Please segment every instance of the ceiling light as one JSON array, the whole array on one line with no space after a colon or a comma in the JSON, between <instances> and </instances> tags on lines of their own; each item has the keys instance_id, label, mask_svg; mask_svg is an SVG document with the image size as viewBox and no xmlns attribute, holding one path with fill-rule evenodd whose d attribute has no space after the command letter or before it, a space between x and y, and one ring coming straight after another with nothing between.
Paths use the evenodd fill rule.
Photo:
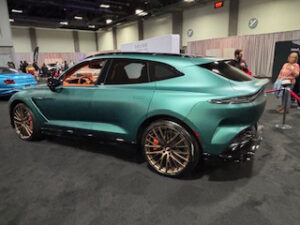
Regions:
<instances>
[{"instance_id":1,"label":"ceiling light","mask_svg":"<svg viewBox=\"0 0 300 225\"><path fill-rule=\"evenodd\" d=\"M68 22L67 21L63 21L59 23L62 25L68 25Z\"/></svg>"},{"instance_id":2,"label":"ceiling light","mask_svg":"<svg viewBox=\"0 0 300 225\"><path fill-rule=\"evenodd\" d=\"M14 19L9 19L9 22L14 22Z\"/></svg>"},{"instance_id":3,"label":"ceiling light","mask_svg":"<svg viewBox=\"0 0 300 225\"><path fill-rule=\"evenodd\" d=\"M95 25L90 25L87 27L91 28L95 28Z\"/></svg>"},{"instance_id":4,"label":"ceiling light","mask_svg":"<svg viewBox=\"0 0 300 225\"><path fill-rule=\"evenodd\" d=\"M110 8L110 5L106 4L101 4L100 7L103 8Z\"/></svg>"},{"instance_id":5,"label":"ceiling light","mask_svg":"<svg viewBox=\"0 0 300 225\"><path fill-rule=\"evenodd\" d=\"M184 0L184 2L191 3L191 2L195 2L195 0Z\"/></svg>"},{"instance_id":6,"label":"ceiling light","mask_svg":"<svg viewBox=\"0 0 300 225\"><path fill-rule=\"evenodd\" d=\"M74 16L74 19L78 20L82 20L84 18L80 16Z\"/></svg>"},{"instance_id":7,"label":"ceiling light","mask_svg":"<svg viewBox=\"0 0 300 225\"><path fill-rule=\"evenodd\" d=\"M106 22L106 24L108 24L112 23L112 19L107 19Z\"/></svg>"},{"instance_id":8,"label":"ceiling light","mask_svg":"<svg viewBox=\"0 0 300 225\"><path fill-rule=\"evenodd\" d=\"M23 13L23 10L14 9L10 10L14 13Z\"/></svg>"},{"instance_id":9,"label":"ceiling light","mask_svg":"<svg viewBox=\"0 0 300 225\"><path fill-rule=\"evenodd\" d=\"M148 15L148 13L141 9L136 9L135 14L139 16L144 16Z\"/></svg>"}]
</instances>

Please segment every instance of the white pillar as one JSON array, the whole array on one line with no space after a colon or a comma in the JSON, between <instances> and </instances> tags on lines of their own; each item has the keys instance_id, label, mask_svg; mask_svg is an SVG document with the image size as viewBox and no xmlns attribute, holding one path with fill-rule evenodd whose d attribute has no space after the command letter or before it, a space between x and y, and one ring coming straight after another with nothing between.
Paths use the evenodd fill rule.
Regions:
<instances>
[{"instance_id":1,"label":"white pillar","mask_svg":"<svg viewBox=\"0 0 300 225\"><path fill-rule=\"evenodd\" d=\"M8 9L6 0L0 0L0 66L6 66L7 62L11 61L15 62L14 55L14 51L12 39L11 30L9 19Z\"/></svg>"}]
</instances>

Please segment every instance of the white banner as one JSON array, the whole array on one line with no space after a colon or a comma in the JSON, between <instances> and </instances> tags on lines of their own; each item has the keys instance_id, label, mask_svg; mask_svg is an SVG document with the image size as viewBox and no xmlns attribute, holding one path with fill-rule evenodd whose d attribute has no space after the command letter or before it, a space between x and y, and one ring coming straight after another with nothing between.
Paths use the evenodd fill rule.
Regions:
<instances>
[{"instance_id":1,"label":"white banner","mask_svg":"<svg viewBox=\"0 0 300 225\"><path fill-rule=\"evenodd\" d=\"M166 35L153 38L127 44L122 44L121 47L121 51L124 52L145 52L162 53L166 53L179 54L180 52L180 35L173 35L169 34L171 35Z\"/></svg>"}]
</instances>

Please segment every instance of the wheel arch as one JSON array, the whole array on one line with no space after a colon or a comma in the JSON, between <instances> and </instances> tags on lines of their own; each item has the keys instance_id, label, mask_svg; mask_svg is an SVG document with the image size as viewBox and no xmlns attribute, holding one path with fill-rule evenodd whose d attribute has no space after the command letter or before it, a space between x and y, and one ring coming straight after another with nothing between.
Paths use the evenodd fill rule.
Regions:
<instances>
[{"instance_id":1,"label":"wheel arch","mask_svg":"<svg viewBox=\"0 0 300 225\"><path fill-rule=\"evenodd\" d=\"M169 120L177 123L184 127L197 141L198 144L201 150L202 150L201 141L199 135L189 126L182 120L173 116L168 115L164 114L159 114L161 115L154 115L150 117L143 121L141 125L139 127L136 136L136 143L140 146L141 139L144 131L150 124L156 121L161 120Z\"/></svg>"}]
</instances>

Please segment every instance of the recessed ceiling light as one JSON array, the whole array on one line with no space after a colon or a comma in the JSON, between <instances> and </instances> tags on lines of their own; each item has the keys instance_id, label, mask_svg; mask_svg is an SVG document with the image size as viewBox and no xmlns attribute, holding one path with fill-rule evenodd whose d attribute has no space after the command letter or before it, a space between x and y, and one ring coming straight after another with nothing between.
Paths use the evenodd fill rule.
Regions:
<instances>
[{"instance_id":1,"label":"recessed ceiling light","mask_svg":"<svg viewBox=\"0 0 300 225\"><path fill-rule=\"evenodd\" d=\"M136 9L135 12L136 15L140 16L144 16L148 15L148 13L141 9Z\"/></svg>"},{"instance_id":2,"label":"recessed ceiling light","mask_svg":"<svg viewBox=\"0 0 300 225\"><path fill-rule=\"evenodd\" d=\"M95 28L95 25L90 25L87 27L91 28Z\"/></svg>"},{"instance_id":3,"label":"recessed ceiling light","mask_svg":"<svg viewBox=\"0 0 300 225\"><path fill-rule=\"evenodd\" d=\"M101 4L100 7L103 8L110 8L110 5L106 4Z\"/></svg>"},{"instance_id":4,"label":"recessed ceiling light","mask_svg":"<svg viewBox=\"0 0 300 225\"><path fill-rule=\"evenodd\" d=\"M78 20L82 20L84 18L80 16L74 16L74 19Z\"/></svg>"},{"instance_id":5,"label":"recessed ceiling light","mask_svg":"<svg viewBox=\"0 0 300 225\"><path fill-rule=\"evenodd\" d=\"M112 23L112 19L107 19L106 22L106 24L108 24Z\"/></svg>"},{"instance_id":6,"label":"recessed ceiling light","mask_svg":"<svg viewBox=\"0 0 300 225\"><path fill-rule=\"evenodd\" d=\"M14 22L14 19L9 19L9 22Z\"/></svg>"},{"instance_id":7,"label":"recessed ceiling light","mask_svg":"<svg viewBox=\"0 0 300 225\"><path fill-rule=\"evenodd\" d=\"M184 0L184 2L190 3L191 2L195 2L195 0Z\"/></svg>"},{"instance_id":8,"label":"recessed ceiling light","mask_svg":"<svg viewBox=\"0 0 300 225\"><path fill-rule=\"evenodd\" d=\"M23 10L13 9L12 8L11 12L16 13L23 13Z\"/></svg>"},{"instance_id":9,"label":"recessed ceiling light","mask_svg":"<svg viewBox=\"0 0 300 225\"><path fill-rule=\"evenodd\" d=\"M63 25L68 25L68 22L66 21L61 21L60 24Z\"/></svg>"}]
</instances>

